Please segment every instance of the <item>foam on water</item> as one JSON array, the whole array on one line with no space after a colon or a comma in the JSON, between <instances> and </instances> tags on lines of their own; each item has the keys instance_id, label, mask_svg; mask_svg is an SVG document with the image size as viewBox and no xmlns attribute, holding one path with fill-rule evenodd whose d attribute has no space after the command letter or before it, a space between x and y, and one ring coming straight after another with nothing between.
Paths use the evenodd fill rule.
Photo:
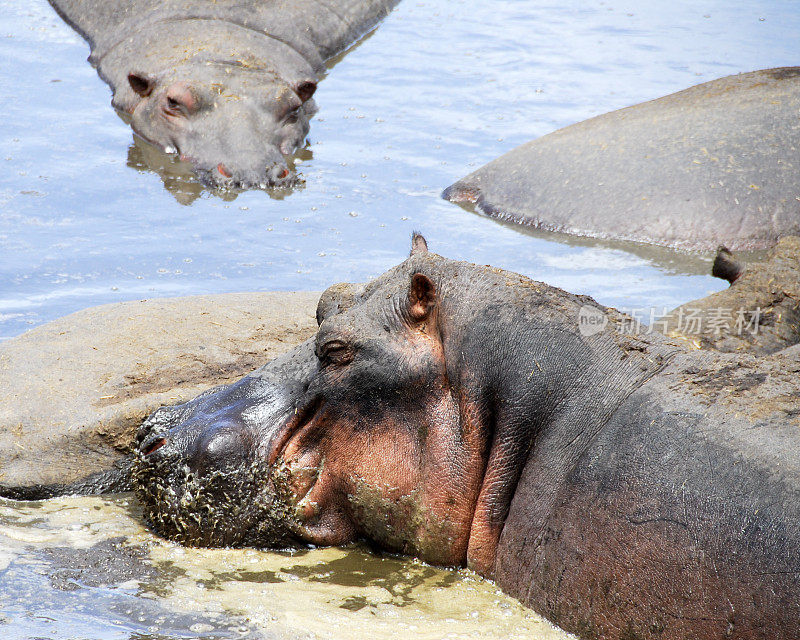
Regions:
<instances>
[{"instance_id":1,"label":"foam on water","mask_svg":"<svg viewBox=\"0 0 800 640\"><path fill-rule=\"evenodd\" d=\"M25 638L39 634L57 638L105 638L262 637L355 640L364 638L405 640L410 635L422 639L508 639L563 640L569 637L470 571L434 568L418 561L370 553L359 547L276 552L247 549L191 549L157 538L143 527L133 499L123 498L65 498L27 505L0 500L0 610L0 633L5 638Z\"/></svg>"}]
</instances>

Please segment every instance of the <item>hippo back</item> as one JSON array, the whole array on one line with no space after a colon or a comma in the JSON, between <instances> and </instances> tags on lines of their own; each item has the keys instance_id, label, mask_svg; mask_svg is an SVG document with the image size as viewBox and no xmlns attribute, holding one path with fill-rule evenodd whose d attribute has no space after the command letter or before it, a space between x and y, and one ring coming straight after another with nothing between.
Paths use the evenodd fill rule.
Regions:
<instances>
[{"instance_id":1,"label":"hippo back","mask_svg":"<svg viewBox=\"0 0 800 640\"><path fill-rule=\"evenodd\" d=\"M501 586L566 629L587 637L661 639L696 637L787 639L800 637L800 457L795 400L800 389L796 379L797 360L789 353L764 360L746 356L724 357L686 353L629 397L559 487L542 486L542 461L533 455L524 471L501 538L496 577Z\"/></svg>"},{"instance_id":2,"label":"hippo back","mask_svg":"<svg viewBox=\"0 0 800 640\"><path fill-rule=\"evenodd\" d=\"M559 130L514 149L452 185L443 194L448 201L474 203L484 214L539 229L599 238L632 240L693 250L712 250L722 243L734 250L768 248L782 236L800 234L797 149L800 144L800 67L789 67L756 71L717 79L658 99L608 113Z\"/></svg>"},{"instance_id":3,"label":"hippo back","mask_svg":"<svg viewBox=\"0 0 800 640\"><path fill-rule=\"evenodd\" d=\"M317 49L313 56L324 60L346 48L352 41L362 35L384 17L399 0L253 0L249 2L238 0L221 0L211 3L198 0L126 0L114 2L99 2L95 0L49 0L57 12L91 44L94 58L98 55L97 49L107 50L127 34L136 33L146 22L182 19L222 20L264 33L290 45L299 52L310 54L310 45Z\"/></svg>"}]
</instances>

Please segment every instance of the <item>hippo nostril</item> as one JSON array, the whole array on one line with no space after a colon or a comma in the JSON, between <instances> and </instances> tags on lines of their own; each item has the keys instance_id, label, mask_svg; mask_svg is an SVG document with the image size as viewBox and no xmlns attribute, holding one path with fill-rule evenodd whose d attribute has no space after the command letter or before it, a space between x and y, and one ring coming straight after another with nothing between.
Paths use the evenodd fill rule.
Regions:
<instances>
[{"instance_id":1,"label":"hippo nostril","mask_svg":"<svg viewBox=\"0 0 800 640\"><path fill-rule=\"evenodd\" d=\"M166 439L162 437L163 438L158 438L151 442L147 443L143 446L143 455L147 456L151 454L162 447L166 444Z\"/></svg>"},{"instance_id":2,"label":"hippo nostril","mask_svg":"<svg viewBox=\"0 0 800 640\"><path fill-rule=\"evenodd\" d=\"M279 186L289 177L290 173L289 169L285 165L279 164L275 164L267 169L268 184L275 186Z\"/></svg>"}]
</instances>

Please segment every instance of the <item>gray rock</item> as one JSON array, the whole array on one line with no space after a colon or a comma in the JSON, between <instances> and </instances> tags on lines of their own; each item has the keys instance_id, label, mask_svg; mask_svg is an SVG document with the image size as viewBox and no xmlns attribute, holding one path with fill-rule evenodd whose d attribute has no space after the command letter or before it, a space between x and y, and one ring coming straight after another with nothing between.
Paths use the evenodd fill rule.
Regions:
<instances>
[{"instance_id":1,"label":"gray rock","mask_svg":"<svg viewBox=\"0 0 800 640\"><path fill-rule=\"evenodd\" d=\"M699 348L728 352L742 352L766 355L785 349L800 342L800 237L787 237L780 240L764 259L742 266L724 249L720 250L715 265L719 265L723 256L730 256L726 263L736 265L733 281L729 288L678 307L658 322L654 328L673 338L680 338Z\"/></svg>"},{"instance_id":2,"label":"gray rock","mask_svg":"<svg viewBox=\"0 0 800 640\"><path fill-rule=\"evenodd\" d=\"M315 310L319 294L311 292L274 293L270 292L205 296L125 302L86 309L34 329L18 337L0 343L0 389L4 390L0 411L0 483L19 485L70 482L95 471L107 469L129 448L137 425L157 407L186 401L209 387L231 382L311 336L316 329Z\"/></svg>"}]
</instances>

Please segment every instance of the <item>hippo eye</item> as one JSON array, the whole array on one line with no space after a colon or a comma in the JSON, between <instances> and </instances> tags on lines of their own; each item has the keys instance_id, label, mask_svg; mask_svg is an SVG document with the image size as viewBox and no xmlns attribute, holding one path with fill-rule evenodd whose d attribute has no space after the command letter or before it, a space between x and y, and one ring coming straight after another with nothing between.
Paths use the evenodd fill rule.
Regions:
<instances>
[{"instance_id":1,"label":"hippo eye","mask_svg":"<svg viewBox=\"0 0 800 640\"><path fill-rule=\"evenodd\" d=\"M175 115L183 115L184 111L183 107L179 101L171 97L167 97L167 110L171 113Z\"/></svg>"},{"instance_id":2,"label":"hippo eye","mask_svg":"<svg viewBox=\"0 0 800 640\"><path fill-rule=\"evenodd\" d=\"M333 340L324 344L318 351L317 355L323 364L336 364L341 365L349 363L353 358L353 350L345 343L338 340Z\"/></svg>"},{"instance_id":3,"label":"hippo eye","mask_svg":"<svg viewBox=\"0 0 800 640\"><path fill-rule=\"evenodd\" d=\"M287 114L284 120L286 124L294 124L298 122L299 116L299 106L291 111Z\"/></svg>"}]
</instances>

